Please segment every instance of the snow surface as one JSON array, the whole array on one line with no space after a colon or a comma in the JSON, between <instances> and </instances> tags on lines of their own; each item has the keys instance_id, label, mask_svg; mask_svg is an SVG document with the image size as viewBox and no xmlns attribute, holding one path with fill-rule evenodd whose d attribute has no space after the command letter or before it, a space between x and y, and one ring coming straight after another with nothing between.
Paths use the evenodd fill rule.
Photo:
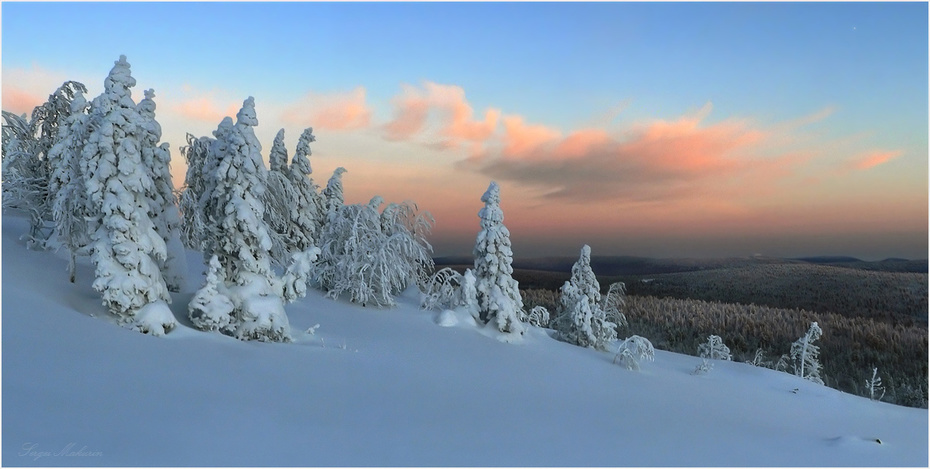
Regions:
<instances>
[{"instance_id":1,"label":"snow surface","mask_svg":"<svg viewBox=\"0 0 930 469\"><path fill-rule=\"evenodd\" d=\"M614 355L555 341L548 330L532 327L515 343L505 343L464 317L420 310L415 292L407 292L393 309L369 309L328 299L316 290L287 307L294 344L248 342L191 328L186 306L203 279L202 255L188 251L189 273L170 307L179 326L164 337L152 337L119 326L107 314L92 286L93 267L86 258L78 260L76 284L68 283L66 253L28 251L19 237L28 230L27 220L5 215L2 221L2 465L7 466L174 466L292 466L512 466L928 466L928 410L900 407L850 395L789 375L740 363L715 361L713 371L697 377L691 374L699 358L660 351L636 373L611 363ZM304 331L321 324L311 335Z\"/></svg>"}]
</instances>

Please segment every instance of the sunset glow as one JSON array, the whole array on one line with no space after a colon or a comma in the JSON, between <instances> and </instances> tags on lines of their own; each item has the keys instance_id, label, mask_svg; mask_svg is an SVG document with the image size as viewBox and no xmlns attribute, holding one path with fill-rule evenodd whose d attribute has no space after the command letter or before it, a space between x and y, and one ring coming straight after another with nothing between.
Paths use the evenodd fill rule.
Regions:
<instances>
[{"instance_id":1,"label":"sunset glow","mask_svg":"<svg viewBox=\"0 0 930 469\"><path fill-rule=\"evenodd\" d=\"M155 88L156 116L171 147L175 187L182 187L186 168L180 152L186 133L208 137L225 115L234 117L245 98L254 95L265 158L277 131L284 127L290 155L304 127L316 129L311 159L314 182L322 187L337 166L349 170L343 177L348 203L365 202L377 194L389 201L413 200L437 219L431 239L438 255L470 255L478 227L479 200L491 179L501 184L502 204L516 257L577 255L579 247L589 243L595 254L663 257L848 255L868 259L928 257L928 8L926 3L505 4L129 3L3 3L2 8L2 108L27 114L67 79L86 84L89 100L98 94L115 59L125 53L138 83L132 95L138 103L144 89ZM75 18L94 18L94 29Z\"/></svg>"}]
</instances>

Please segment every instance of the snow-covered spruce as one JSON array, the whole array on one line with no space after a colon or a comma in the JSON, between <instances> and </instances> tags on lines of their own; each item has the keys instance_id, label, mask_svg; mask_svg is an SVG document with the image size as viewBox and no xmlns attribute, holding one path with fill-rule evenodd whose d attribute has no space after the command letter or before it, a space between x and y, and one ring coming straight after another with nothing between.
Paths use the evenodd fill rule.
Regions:
<instances>
[{"instance_id":1,"label":"snow-covered spruce","mask_svg":"<svg viewBox=\"0 0 930 469\"><path fill-rule=\"evenodd\" d=\"M315 185L311 177L312 169L309 158L311 154L310 143L317 141L311 128L306 128L302 133L298 142L297 149L287 170L287 176L293 188L296 198L296 205L293 211L288 238L294 240L294 246L298 251L302 251L316 244L319 239L325 215L323 198L319 191L319 187Z\"/></svg>"},{"instance_id":2,"label":"snow-covered spruce","mask_svg":"<svg viewBox=\"0 0 930 469\"><path fill-rule=\"evenodd\" d=\"M131 97L130 88L136 84L125 56L121 56L106 79L104 93L94 99L89 119L90 133L82 154L81 168L86 177L86 192L89 202L103 217L91 232L96 278L92 287L103 295L104 304L121 322L143 332L161 335L176 327L176 322L167 305L171 301L158 264L166 259L166 247L148 213L150 206L149 198L154 188L154 183L142 160L141 142L144 137L142 120Z\"/></svg>"},{"instance_id":3,"label":"snow-covered spruce","mask_svg":"<svg viewBox=\"0 0 930 469\"><path fill-rule=\"evenodd\" d=\"M721 337L714 335L710 335L706 343L699 344L698 351L698 356L702 358L728 361L733 359L728 347L724 343Z\"/></svg>"},{"instance_id":4,"label":"snow-covered spruce","mask_svg":"<svg viewBox=\"0 0 930 469\"><path fill-rule=\"evenodd\" d=\"M59 139L49 152L49 159L55 161L49 184L49 191L52 197L52 216L55 226L54 231L59 245L67 249L70 257L68 268L70 281L74 283L76 259L77 255L86 255L90 244L87 217L98 217L100 213L91 213L87 199L84 176L80 165L81 153L89 132L87 111L89 106L81 91L77 90L71 103L71 114L67 121L67 126L59 130Z\"/></svg>"},{"instance_id":5,"label":"snow-covered spruce","mask_svg":"<svg viewBox=\"0 0 930 469\"><path fill-rule=\"evenodd\" d=\"M393 297L411 284L425 282L426 274L434 267L430 254L432 249L424 236L433 222L429 213L418 213L412 204L389 204L380 215L378 209L383 203L381 196L374 196L368 204L350 204L330 213L321 238L321 254L315 265L314 276L327 295L334 299L346 294L350 301L364 305L391 306L395 304Z\"/></svg>"},{"instance_id":6,"label":"snow-covered spruce","mask_svg":"<svg viewBox=\"0 0 930 469\"><path fill-rule=\"evenodd\" d=\"M303 246L307 246L303 234L291 229L292 220L296 217L297 202L296 194L287 175L288 170L287 163L288 156L284 141L285 132L282 128L276 135L269 154L269 169L266 174L266 185L262 200L265 209L264 216L272 241L271 257L274 262L279 265L285 265L290 256L290 252L295 249L295 244L299 243Z\"/></svg>"},{"instance_id":7,"label":"snow-covered spruce","mask_svg":"<svg viewBox=\"0 0 930 469\"><path fill-rule=\"evenodd\" d=\"M512 278L512 254L509 230L503 224L504 215L500 206L501 198L498 184L492 181L481 199L486 205L479 212L481 230L477 237L474 250L475 264L474 273L476 280L475 288L479 317L484 323L492 323L501 332L523 335L524 327L520 320L520 313L523 309L523 304L517 281Z\"/></svg>"},{"instance_id":8,"label":"snow-covered spruce","mask_svg":"<svg viewBox=\"0 0 930 469\"><path fill-rule=\"evenodd\" d=\"M348 171L342 167L337 167L334 171L321 195L323 201L325 213L327 221L344 206L344 192L343 190L342 175Z\"/></svg>"},{"instance_id":9,"label":"snow-covered spruce","mask_svg":"<svg viewBox=\"0 0 930 469\"><path fill-rule=\"evenodd\" d=\"M189 318L198 329L206 331L229 331L233 313L235 306L226 294L225 272L216 255L213 255L209 261L205 284L198 290L188 306Z\"/></svg>"},{"instance_id":10,"label":"snow-covered spruce","mask_svg":"<svg viewBox=\"0 0 930 469\"><path fill-rule=\"evenodd\" d=\"M609 321L601 300L600 286L590 266L591 248L587 245L582 247L578 261L573 265L571 278L562 287L560 293L561 312L554 322L554 327L559 333L560 340L584 347L606 350L609 343L617 338L616 331L617 324Z\"/></svg>"},{"instance_id":11,"label":"snow-covered spruce","mask_svg":"<svg viewBox=\"0 0 930 469\"><path fill-rule=\"evenodd\" d=\"M805 335L792 344L788 359L793 366L794 374L798 376L816 383L823 385L824 383L820 375L820 371L822 367L819 361L819 347L813 343L819 339L823 333L817 322L813 322Z\"/></svg>"},{"instance_id":12,"label":"snow-covered spruce","mask_svg":"<svg viewBox=\"0 0 930 469\"><path fill-rule=\"evenodd\" d=\"M290 328L284 309L285 284L288 284L288 299L295 298L306 291L305 282L307 272L303 271L316 255L315 250L296 257L288 270L286 282L277 278L271 266L270 250L272 246L270 231L264 219L264 207L261 201L265 190L266 170L261 159L261 146L252 129L258 124L253 97L245 100L234 125L230 118L225 118L218 128L204 164L205 191L201 198L200 209L204 217L205 255L214 256L220 266L214 279L208 281L195 297L198 303L190 308L192 322L200 329L218 330L244 340L291 341ZM226 326L224 319L215 317L225 309L225 301L212 299L213 290L229 299L233 307ZM221 304L217 310L210 310L200 305ZM219 279L224 279L225 289L221 288Z\"/></svg>"},{"instance_id":13,"label":"snow-covered spruce","mask_svg":"<svg viewBox=\"0 0 930 469\"><path fill-rule=\"evenodd\" d=\"M143 164L153 178L153 186L149 193L150 204L149 213L157 231L166 244L166 259L158 261L169 291L179 291L183 281L183 273L187 270L184 249L180 236L180 218L177 199L170 172L170 152L168 143L158 143L162 133L161 126L155 119L154 89L144 91L144 99L138 104L137 109L140 116L141 137L140 144Z\"/></svg>"},{"instance_id":14,"label":"snow-covered spruce","mask_svg":"<svg viewBox=\"0 0 930 469\"><path fill-rule=\"evenodd\" d=\"M180 149L187 162L187 169L184 186L179 197L179 208L182 218L180 232L183 245L189 249L203 251L202 243L205 238L205 220L200 201L206 190L204 167L208 158L208 154L215 139L208 137L197 138L190 134L186 134L187 145Z\"/></svg>"}]
</instances>

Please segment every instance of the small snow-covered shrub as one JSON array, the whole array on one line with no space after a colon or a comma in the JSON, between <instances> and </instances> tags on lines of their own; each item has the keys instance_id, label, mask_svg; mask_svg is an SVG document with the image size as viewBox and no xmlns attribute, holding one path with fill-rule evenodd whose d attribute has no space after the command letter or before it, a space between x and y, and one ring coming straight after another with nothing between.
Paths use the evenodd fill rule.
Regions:
<instances>
[{"instance_id":1,"label":"small snow-covered shrub","mask_svg":"<svg viewBox=\"0 0 930 469\"><path fill-rule=\"evenodd\" d=\"M228 332L228 328L232 321L232 314L235 307L231 300L219 290L225 290L224 272L215 254L210 259L204 287L197 291L194 297L188 305L189 317L195 327L205 331L224 331Z\"/></svg>"},{"instance_id":2,"label":"small snow-covered shrub","mask_svg":"<svg viewBox=\"0 0 930 469\"><path fill-rule=\"evenodd\" d=\"M526 313L521 313L521 321L522 321L533 326L542 327L548 327L550 320L550 313L544 306L535 306Z\"/></svg>"},{"instance_id":3,"label":"small snow-covered shrub","mask_svg":"<svg viewBox=\"0 0 930 469\"><path fill-rule=\"evenodd\" d=\"M702 358L702 362L698 365L692 373L694 375L702 375L710 372L713 368L713 364L706 359L707 358Z\"/></svg>"},{"instance_id":4,"label":"small snow-covered shrub","mask_svg":"<svg viewBox=\"0 0 930 469\"><path fill-rule=\"evenodd\" d=\"M869 392L869 396L871 400L876 400L880 401L885 395L885 390L882 384L881 378L877 374L877 368L873 368L872 378L865 382L866 388ZM881 393L878 397L874 397L879 393Z\"/></svg>"},{"instance_id":5,"label":"small snow-covered shrub","mask_svg":"<svg viewBox=\"0 0 930 469\"><path fill-rule=\"evenodd\" d=\"M616 325L616 327L624 327L628 325L627 318L623 312L626 304L626 290L624 282L615 282L610 285L607 294L603 297L601 306L605 313L606 319Z\"/></svg>"},{"instance_id":6,"label":"small snow-covered shrub","mask_svg":"<svg viewBox=\"0 0 930 469\"><path fill-rule=\"evenodd\" d=\"M757 349L753 356L752 360L745 362L753 366L760 367L773 368L774 366L770 361L766 360L765 354L765 350L761 349Z\"/></svg>"},{"instance_id":7,"label":"small snow-covered shrub","mask_svg":"<svg viewBox=\"0 0 930 469\"><path fill-rule=\"evenodd\" d=\"M645 361L654 361L655 352L653 346L649 340L639 336L633 335L620 343L613 362L629 369L635 371L640 369L640 362Z\"/></svg>"},{"instance_id":8,"label":"small snow-covered shrub","mask_svg":"<svg viewBox=\"0 0 930 469\"><path fill-rule=\"evenodd\" d=\"M732 360L732 356L728 347L723 342L722 338L716 335L710 335L707 342L699 345L698 350L698 356L705 359L728 360Z\"/></svg>"},{"instance_id":9,"label":"small snow-covered shrub","mask_svg":"<svg viewBox=\"0 0 930 469\"><path fill-rule=\"evenodd\" d=\"M425 284L425 289L421 295L421 309L427 310L450 309L459 306L463 303L461 288L463 276L453 269L446 267L435 272Z\"/></svg>"},{"instance_id":10,"label":"small snow-covered shrub","mask_svg":"<svg viewBox=\"0 0 930 469\"><path fill-rule=\"evenodd\" d=\"M824 383L820 376L820 372L822 367L819 361L819 346L812 344L816 341L824 334L816 322L813 322L805 335L792 344L789 359L793 367L795 375L819 384L823 385Z\"/></svg>"}]
</instances>

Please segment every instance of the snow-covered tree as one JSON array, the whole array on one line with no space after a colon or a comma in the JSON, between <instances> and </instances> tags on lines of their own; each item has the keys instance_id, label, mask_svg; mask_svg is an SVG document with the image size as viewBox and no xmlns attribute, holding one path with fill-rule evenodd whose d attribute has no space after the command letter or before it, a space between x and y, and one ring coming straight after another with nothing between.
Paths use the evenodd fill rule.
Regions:
<instances>
[{"instance_id":1,"label":"snow-covered tree","mask_svg":"<svg viewBox=\"0 0 930 469\"><path fill-rule=\"evenodd\" d=\"M480 313L477 296L477 279L475 276L473 269L466 269L463 277L460 292L461 290L461 298L462 306L476 321L480 320Z\"/></svg>"},{"instance_id":2,"label":"snow-covered tree","mask_svg":"<svg viewBox=\"0 0 930 469\"><path fill-rule=\"evenodd\" d=\"M822 385L824 383L820 376L820 372L822 367L819 361L819 347L813 343L819 339L823 333L817 322L813 322L810 327L807 333L791 345L790 358L794 368L795 375Z\"/></svg>"},{"instance_id":3,"label":"snow-covered tree","mask_svg":"<svg viewBox=\"0 0 930 469\"><path fill-rule=\"evenodd\" d=\"M645 361L654 361L655 350L653 346L649 340L640 336L633 335L620 343L614 359L614 363L635 371L640 369L640 362Z\"/></svg>"},{"instance_id":4,"label":"snow-covered tree","mask_svg":"<svg viewBox=\"0 0 930 469\"><path fill-rule=\"evenodd\" d=\"M82 152L81 169L86 178L86 192L89 202L103 216L91 231L96 278L92 287L103 295L104 305L123 323L143 332L161 335L176 327L176 322L167 305L171 300L158 263L166 259L166 246L149 215L150 203L148 196L154 189L154 180L144 164L142 152L143 122L131 97L130 88L136 84L125 56L121 56L106 79L104 93L94 99L89 117L90 133Z\"/></svg>"},{"instance_id":5,"label":"snow-covered tree","mask_svg":"<svg viewBox=\"0 0 930 469\"><path fill-rule=\"evenodd\" d=\"M698 351L698 357L709 359L723 360L727 361L732 360L732 356L728 347L724 343L721 337L714 335L710 335L706 343L699 344Z\"/></svg>"},{"instance_id":6,"label":"snow-covered tree","mask_svg":"<svg viewBox=\"0 0 930 469\"><path fill-rule=\"evenodd\" d=\"M217 256L213 255L208 264L205 283L197 292L188 306L189 318L197 329L208 331L228 331L232 320L232 316L235 306L226 293L225 270L219 261Z\"/></svg>"},{"instance_id":7,"label":"snow-covered tree","mask_svg":"<svg viewBox=\"0 0 930 469\"><path fill-rule=\"evenodd\" d=\"M370 303L379 306L394 306L393 296L401 292L411 283L420 281L433 266L430 256L431 248L425 239L422 226L430 227L432 220L428 213L417 214L413 206L408 204L390 204L380 215L378 209L383 203L381 196L374 196L368 204L355 204L343 206L340 210L332 212L321 237L321 254L315 266L315 277L330 298L336 298L348 293L350 301L366 305Z\"/></svg>"},{"instance_id":8,"label":"snow-covered tree","mask_svg":"<svg viewBox=\"0 0 930 469\"><path fill-rule=\"evenodd\" d=\"M49 192L52 197L52 215L55 225L55 233L59 244L68 250L70 257L68 269L71 283L75 281L76 255L86 255L91 242L87 218L98 217L99 213L91 211L91 206L87 200L84 175L80 168L81 154L89 132L87 124L88 117L86 113L88 105L81 91L77 90L71 103L71 113L66 126L60 129L58 140L49 152L49 159L56 162L53 166L53 172L49 181Z\"/></svg>"},{"instance_id":9,"label":"snow-covered tree","mask_svg":"<svg viewBox=\"0 0 930 469\"><path fill-rule=\"evenodd\" d=\"M344 206L344 194L342 180L342 174L347 173L346 169L342 167L338 167L334 171L333 175L329 179L325 188L322 192L322 196L325 206L325 212L327 220L330 218Z\"/></svg>"},{"instance_id":10,"label":"snow-covered tree","mask_svg":"<svg viewBox=\"0 0 930 469\"><path fill-rule=\"evenodd\" d=\"M492 181L480 200L486 204L478 213L482 228L477 237L474 252L477 301L480 320L486 323L493 323L500 332L520 334L525 331L520 319L520 313L523 309L523 304L517 281L512 278L512 251L509 231L503 223L504 215L500 205L500 189L496 182Z\"/></svg>"},{"instance_id":11,"label":"snow-covered tree","mask_svg":"<svg viewBox=\"0 0 930 469\"><path fill-rule=\"evenodd\" d=\"M421 308L427 310L437 310L452 309L462 305L462 291L461 287L464 276L451 268L447 267L435 272L426 283L424 290L421 295Z\"/></svg>"},{"instance_id":12,"label":"snow-covered tree","mask_svg":"<svg viewBox=\"0 0 930 469\"><path fill-rule=\"evenodd\" d=\"M870 398L872 400L881 400L885 394L885 390L882 384L882 380L877 374L877 368L873 368L873 373L871 379L866 381L866 389L868 389ZM876 395L880 393L880 394L876 399Z\"/></svg>"},{"instance_id":13,"label":"snow-covered tree","mask_svg":"<svg viewBox=\"0 0 930 469\"><path fill-rule=\"evenodd\" d=\"M205 185L208 192L202 195L201 207L207 220L205 230L207 234L205 255L216 256L223 272L217 275L227 282L226 292L222 292L234 306L226 332L244 340L290 341L289 323L283 308L283 286L272 270L270 252L272 245L270 231L264 220L264 207L261 202L265 189L265 169L261 157L261 146L252 129L258 124L253 97L245 100L234 125L228 117L219 126L204 169L210 180ZM197 293L203 304L211 302L208 293Z\"/></svg>"},{"instance_id":14,"label":"snow-covered tree","mask_svg":"<svg viewBox=\"0 0 930 469\"><path fill-rule=\"evenodd\" d=\"M296 203L293 210L288 238L292 240L296 249L300 251L315 245L319 239L325 214L323 204L323 199L318 188L310 177L312 170L309 158L311 154L310 143L316 141L312 128L305 128L300 137L295 154L287 171L287 176L293 188L296 199Z\"/></svg>"},{"instance_id":15,"label":"snow-covered tree","mask_svg":"<svg viewBox=\"0 0 930 469\"><path fill-rule=\"evenodd\" d=\"M71 104L76 95L87 91L83 84L69 80L50 95L48 101L34 109L31 119L3 111L2 161L2 203L4 208L11 208L27 213L30 217L30 231L26 236L28 245L43 248L53 230L53 219L52 208L54 195L49 189L50 179L61 159L50 158L50 151L61 138L58 132L70 126Z\"/></svg>"},{"instance_id":16,"label":"snow-covered tree","mask_svg":"<svg viewBox=\"0 0 930 469\"><path fill-rule=\"evenodd\" d=\"M186 248L200 251L204 249L202 243L205 237L206 223L200 201L206 190L206 184L204 171L210 149L215 139L208 137L197 138L190 134L186 134L187 145L180 149L187 162L187 169L184 186L179 197L179 208L182 216L182 220L180 229L182 242Z\"/></svg>"},{"instance_id":17,"label":"snow-covered tree","mask_svg":"<svg viewBox=\"0 0 930 469\"><path fill-rule=\"evenodd\" d=\"M617 324L609 321L601 300L600 286L590 266L591 249L586 244L581 250L579 260L573 265L571 278L562 286L560 300L561 312L554 324L561 340L584 347L590 347L605 351L609 343L617 338L616 331Z\"/></svg>"},{"instance_id":18,"label":"snow-covered tree","mask_svg":"<svg viewBox=\"0 0 930 469\"><path fill-rule=\"evenodd\" d=\"M149 215L155 225L156 230L165 242L167 251L165 261L158 261L169 291L179 291L183 281L183 274L187 269L183 245L180 238L180 218L177 199L170 172L170 152L168 143L159 143L162 132L160 124L155 120L154 90L150 89L144 92L144 98L137 107L140 118L141 133L140 146L144 167L149 171L153 181L153 187L148 191L150 202Z\"/></svg>"},{"instance_id":19,"label":"snow-covered tree","mask_svg":"<svg viewBox=\"0 0 930 469\"><path fill-rule=\"evenodd\" d=\"M550 322L550 313L545 307L537 305L524 314L521 315L520 320L525 323L539 327L547 327Z\"/></svg>"},{"instance_id":20,"label":"snow-covered tree","mask_svg":"<svg viewBox=\"0 0 930 469\"><path fill-rule=\"evenodd\" d=\"M269 158L269 168L267 172L266 187L262 201L265 207L264 218L269 228L272 241L271 255L276 264L285 265L296 243L304 247L308 247L303 235L292 228L292 221L296 216L297 196L288 178L288 169L287 164L288 156L284 141L285 132L282 128L276 135L271 148Z\"/></svg>"}]
</instances>

